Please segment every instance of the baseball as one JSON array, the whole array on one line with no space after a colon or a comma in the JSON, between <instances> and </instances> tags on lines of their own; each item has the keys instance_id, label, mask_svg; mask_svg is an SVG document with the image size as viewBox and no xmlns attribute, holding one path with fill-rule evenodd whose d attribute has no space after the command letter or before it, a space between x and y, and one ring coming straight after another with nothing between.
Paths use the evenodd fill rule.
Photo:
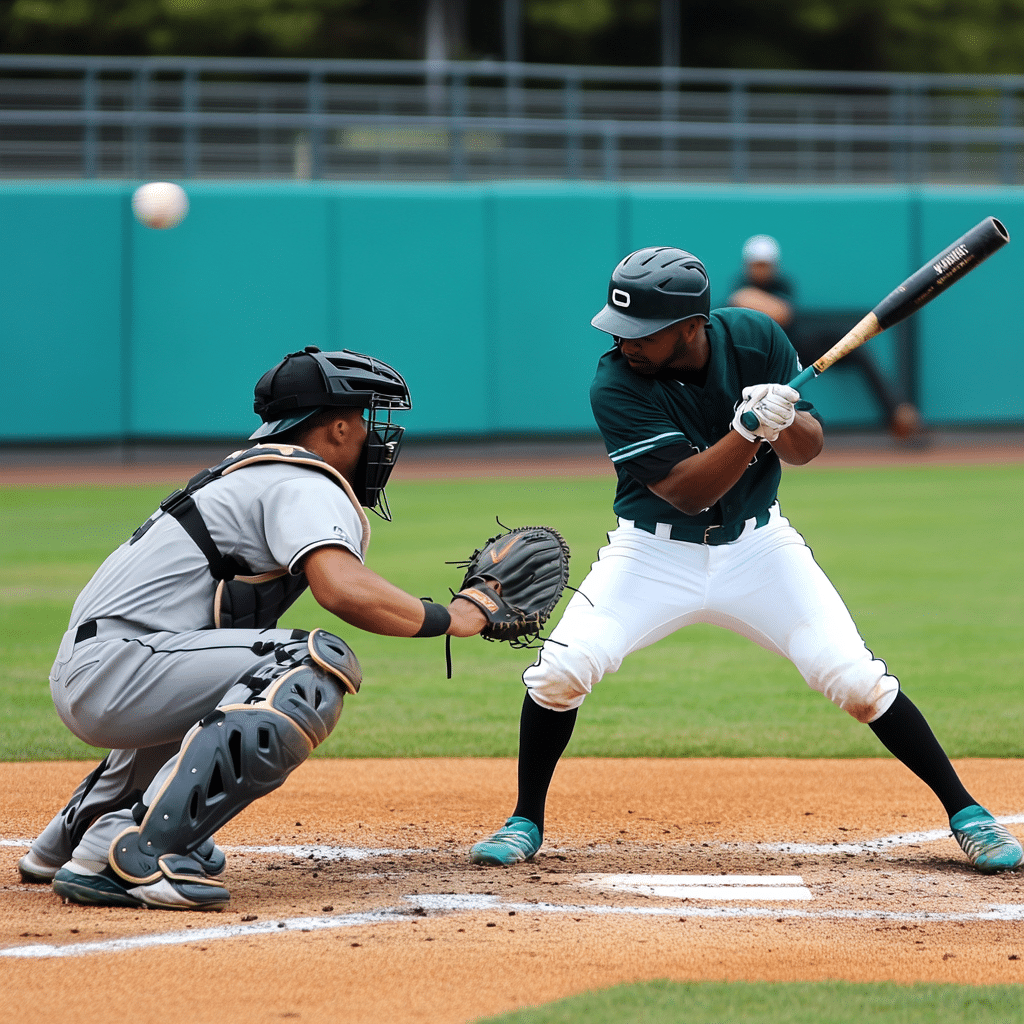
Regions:
<instances>
[{"instance_id":1,"label":"baseball","mask_svg":"<svg viewBox=\"0 0 1024 1024\"><path fill-rule=\"evenodd\" d=\"M188 212L189 204L186 193L179 185L168 182L150 182L139 187L135 192L132 199L132 209L138 221L148 227L156 229L167 229L175 227L184 219Z\"/></svg>"}]
</instances>

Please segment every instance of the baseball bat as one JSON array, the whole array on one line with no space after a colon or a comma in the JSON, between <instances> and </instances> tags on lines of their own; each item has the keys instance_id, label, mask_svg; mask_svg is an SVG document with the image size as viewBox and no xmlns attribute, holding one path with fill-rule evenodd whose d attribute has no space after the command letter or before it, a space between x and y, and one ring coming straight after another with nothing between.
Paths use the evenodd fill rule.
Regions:
<instances>
[{"instance_id":1,"label":"baseball bat","mask_svg":"<svg viewBox=\"0 0 1024 1024\"><path fill-rule=\"evenodd\" d=\"M798 390L807 382L815 378L850 352L885 330L910 316L974 269L990 255L1009 242L1009 233L1001 222L990 216L963 235L908 278L878 304L831 348L790 382L789 386ZM756 430L760 422L752 411L747 411L740 420L748 430Z\"/></svg>"}]
</instances>

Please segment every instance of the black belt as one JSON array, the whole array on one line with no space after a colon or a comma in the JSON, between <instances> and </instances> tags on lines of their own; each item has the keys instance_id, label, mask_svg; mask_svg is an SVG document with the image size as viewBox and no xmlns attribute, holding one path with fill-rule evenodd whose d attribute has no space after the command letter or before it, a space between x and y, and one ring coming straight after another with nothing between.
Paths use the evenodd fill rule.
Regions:
<instances>
[{"instance_id":1,"label":"black belt","mask_svg":"<svg viewBox=\"0 0 1024 1024\"><path fill-rule=\"evenodd\" d=\"M97 635L97 624L96 620L87 620L78 627L75 637L75 645L85 640L93 638Z\"/></svg>"},{"instance_id":2,"label":"black belt","mask_svg":"<svg viewBox=\"0 0 1024 1024\"><path fill-rule=\"evenodd\" d=\"M741 520L733 523L709 526L705 528L688 526L684 524L672 524L668 539L712 546L730 543L739 538L749 520ZM633 521L633 527L658 536L663 536L664 532L658 533L658 523ZM754 517L754 529L764 527L769 521L771 515L768 509Z\"/></svg>"}]
</instances>

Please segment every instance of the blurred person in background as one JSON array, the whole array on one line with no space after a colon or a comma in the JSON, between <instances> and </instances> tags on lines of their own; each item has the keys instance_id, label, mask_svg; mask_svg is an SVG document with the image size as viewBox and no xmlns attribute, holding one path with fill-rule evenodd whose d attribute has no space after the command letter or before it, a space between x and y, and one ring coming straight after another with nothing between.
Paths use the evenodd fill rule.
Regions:
<instances>
[{"instance_id":1,"label":"blurred person in background","mask_svg":"<svg viewBox=\"0 0 1024 1024\"><path fill-rule=\"evenodd\" d=\"M748 238L742 249L743 270L728 300L730 306L750 308L766 313L787 331L803 367L809 366L837 342L842 335L842 330L803 325L795 303L795 289L791 280L781 269L781 252L778 242L769 235L759 234ZM851 368L860 373L883 412L888 428L894 437L901 439L916 437L920 434L920 417L917 409L886 376L869 350L863 346L848 353L837 366Z\"/></svg>"}]
</instances>

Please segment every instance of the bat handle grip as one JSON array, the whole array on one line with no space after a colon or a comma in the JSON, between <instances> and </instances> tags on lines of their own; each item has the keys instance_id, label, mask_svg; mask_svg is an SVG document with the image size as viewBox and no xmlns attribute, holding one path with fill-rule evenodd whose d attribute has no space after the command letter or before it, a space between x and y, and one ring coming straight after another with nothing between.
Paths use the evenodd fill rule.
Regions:
<instances>
[{"instance_id":1,"label":"bat handle grip","mask_svg":"<svg viewBox=\"0 0 1024 1024\"><path fill-rule=\"evenodd\" d=\"M818 372L813 365L803 370L799 375L789 382L788 386L798 390L806 383L817 376ZM747 411L741 418L741 422L748 430L755 431L760 424L753 412Z\"/></svg>"}]
</instances>

